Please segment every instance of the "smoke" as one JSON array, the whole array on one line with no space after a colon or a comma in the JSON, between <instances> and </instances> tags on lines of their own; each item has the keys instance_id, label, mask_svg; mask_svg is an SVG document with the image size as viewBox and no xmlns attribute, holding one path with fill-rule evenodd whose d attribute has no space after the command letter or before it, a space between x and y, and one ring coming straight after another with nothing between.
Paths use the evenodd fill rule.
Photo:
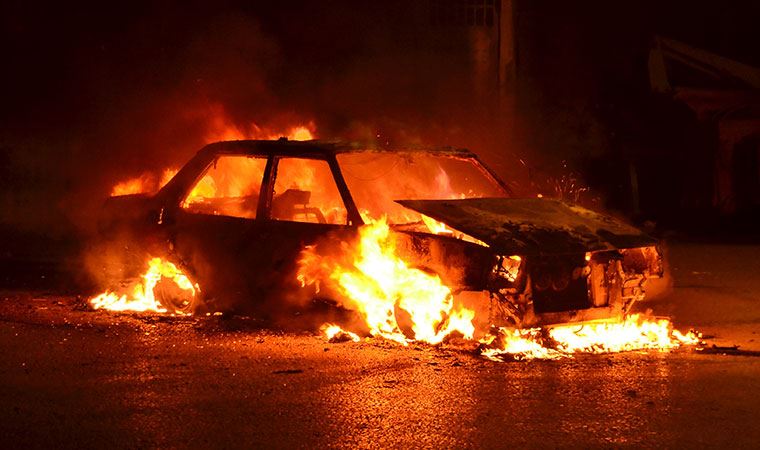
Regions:
<instances>
[{"instance_id":1,"label":"smoke","mask_svg":"<svg viewBox=\"0 0 760 450\"><path fill-rule=\"evenodd\" d=\"M6 65L0 73L0 220L13 228L48 233L89 225L90 215L115 182L149 171L180 165L204 143L216 110L242 129L255 125L279 130L296 122L313 121L321 138L372 139L463 146L473 149L507 178L520 181L528 170L533 180L547 173L558 179L567 174L560 160L586 173L611 172L608 156L626 157L656 144L666 133L656 130L646 139L649 113L646 57L652 33L667 35L751 64L756 61L754 16L757 8L750 2L734 2L716 8L679 0L665 7L658 2L590 2L562 5L551 2L513 2L515 45L515 116L506 121L493 111L492 97L477 77L491 69L482 65L477 26L435 26L428 6L471 2L348 1L296 0L284 3L225 0L217 2L133 2L120 8L106 2L37 4L10 0L0 4L0 45ZM619 181L628 171L595 182L602 191L626 191ZM677 143L691 155L691 141Z\"/></svg>"},{"instance_id":2,"label":"smoke","mask_svg":"<svg viewBox=\"0 0 760 450\"><path fill-rule=\"evenodd\" d=\"M44 233L90 228L94 212L116 182L149 171L179 166L206 143L218 116L245 130L254 125L279 131L297 123L314 122L319 138L372 139L393 142L420 142L443 145L484 147L494 130L472 89L472 62L465 28L431 29L423 4L334 2L329 9L319 2L301 1L285 7L228 2L217 5L137 5L118 12L103 5L62 6L41 18L32 7L14 3L4 6L2 28L5 50L17 63L13 72L2 75L7 102L0 139L4 154L0 168L5 178L2 222Z\"/></svg>"}]
</instances>

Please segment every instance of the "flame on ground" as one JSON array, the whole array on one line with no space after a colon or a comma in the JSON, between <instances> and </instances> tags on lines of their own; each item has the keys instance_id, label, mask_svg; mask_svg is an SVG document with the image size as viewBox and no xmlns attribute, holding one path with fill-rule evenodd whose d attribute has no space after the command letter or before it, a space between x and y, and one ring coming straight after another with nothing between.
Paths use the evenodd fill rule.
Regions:
<instances>
[{"instance_id":1,"label":"flame on ground","mask_svg":"<svg viewBox=\"0 0 760 450\"><path fill-rule=\"evenodd\" d=\"M343 305L360 313L373 336L379 336L407 345L408 339L399 325L397 311L401 310L409 316L414 339L434 344L442 342L445 337L456 331L468 339L472 339L474 331L474 312L465 308L456 307L450 289L442 283L439 277L414 268L396 255L395 237L384 218L361 227L358 244L354 247L345 246L339 256L323 256L317 253L314 247L308 247L302 252L299 264L298 278L303 286L317 283L321 280L330 282L332 287L340 293Z\"/></svg>"},{"instance_id":2,"label":"flame on ground","mask_svg":"<svg viewBox=\"0 0 760 450\"><path fill-rule=\"evenodd\" d=\"M495 335L489 335L481 341L483 345L481 354L494 361L535 359L558 359L572 356L577 353L611 353L638 350L670 350L685 345L694 345L699 343L700 335L692 331L683 334L673 328L672 323L666 319L649 319L635 313L621 322L606 322L556 326L550 328L516 329L500 328Z\"/></svg>"},{"instance_id":3,"label":"flame on ground","mask_svg":"<svg viewBox=\"0 0 760 450\"><path fill-rule=\"evenodd\" d=\"M326 323L320 327L320 330L326 338L328 342L344 342L348 341L359 342L360 338L357 334L343 329L343 328L336 324Z\"/></svg>"},{"instance_id":4,"label":"flame on ground","mask_svg":"<svg viewBox=\"0 0 760 450\"><path fill-rule=\"evenodd\" d=\"M197 284L193 284L185 274L172 263L159 258L151 258L148 263L148 270L141 276L141 280L133 285L123 294L107 291L88 300L93 309L104 309L114 311L130 311L143 312L147 311L164 313L168 311L155 296L154 289L161 280L166 279L173 281L177 287L191 296L195 296L199 291Z\"/></svg>"}]
</instances>

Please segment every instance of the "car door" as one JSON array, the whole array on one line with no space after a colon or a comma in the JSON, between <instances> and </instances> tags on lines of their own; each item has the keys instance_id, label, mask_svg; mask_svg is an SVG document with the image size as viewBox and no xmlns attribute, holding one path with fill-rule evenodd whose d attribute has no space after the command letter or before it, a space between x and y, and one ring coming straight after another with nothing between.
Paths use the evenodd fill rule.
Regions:
<instances>
[{"instance_id":1,"label":"car door","mask_svg":"<svg viewBox=\"0 0 760 450\"><path fill-rule=\"evenodd\" d=\"M250 287L256 285L261 269L268 261L258 250L261 234L260 201L269 160L266 156L236 155L218 155L184 192L179 203L165 219L169 230L171 250L186 266L208 300L216 301L215 308L226 309L231 307L242 298L249 298L256 293Z\"/></svg>"},{"instance_id":2,"label":"car door","mask_svg":"<svg viewBox=\"0 0 760 450\"><path fill-rule=\"evenodd\" d=\"M334 239L347 239L356 234L356 225L360 219L334 160L303 157L281 157L276 158L273 164L271 191L269 191L266 212L269 218L261 223L262 240L260 250L262 257L268 258L270 263L264 268L262 289L275 295L277 299L300 299L297 277L299 255L305 246L315 244L321 237L328 236Z\"/></svg>"}]
</instances>

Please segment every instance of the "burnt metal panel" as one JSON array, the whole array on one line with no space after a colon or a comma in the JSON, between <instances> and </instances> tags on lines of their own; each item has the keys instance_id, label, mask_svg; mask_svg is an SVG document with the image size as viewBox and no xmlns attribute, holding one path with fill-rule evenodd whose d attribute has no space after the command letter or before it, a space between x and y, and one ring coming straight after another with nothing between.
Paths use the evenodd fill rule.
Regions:
<instances>
[{"instance_id":1,"label":"burnt metal panel","mask_svg":"<svg viewBox=\"0 0 760 450\"><path fill-rule=\"evenodd\" d=\"M642 247L655 245L657 241L636 228L616 219L561 200L551 199L476 198L457 200L397 200L399 204L431 217L487 243L504 254L535 255L566 254Z\"/></svg>"}]
</instances>

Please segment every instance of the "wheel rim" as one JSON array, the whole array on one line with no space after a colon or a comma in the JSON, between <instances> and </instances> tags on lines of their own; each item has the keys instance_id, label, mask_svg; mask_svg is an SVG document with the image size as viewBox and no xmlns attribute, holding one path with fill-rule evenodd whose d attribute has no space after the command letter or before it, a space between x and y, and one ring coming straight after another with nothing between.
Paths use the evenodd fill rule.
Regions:
<instances>
[{"instance_id":1,"label":"wheel rim","mask_svg":"<svg viewBox=\"0 0 760 450\"><path fill-rule=\"evenodd\" d=\"M155 299L169 312L177 312L189 314L193 314L197 301L196 297L198 293L194 291L182 289L172 280L168 278L162 277L153 289Z\"/></svg>"}]
</instances>

